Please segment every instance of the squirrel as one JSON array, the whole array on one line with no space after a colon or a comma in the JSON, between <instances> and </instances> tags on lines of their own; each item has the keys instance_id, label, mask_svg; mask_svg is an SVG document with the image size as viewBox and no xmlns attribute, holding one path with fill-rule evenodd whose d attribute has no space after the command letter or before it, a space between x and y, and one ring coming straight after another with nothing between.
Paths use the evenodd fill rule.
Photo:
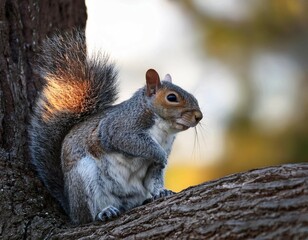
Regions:
<instances>
[{"instance_id":1,"label":"squirrel","mask_svg":"<svg viewBox=\"0 0 308 240\"><path fill-rule=\"evenodd\" d=\"M164 172L174 139L177 133L196 126L202 118L202 113L194 96L173 83L169 74L161 81L157 72L153 69L149 69L146 73L146 85L135 92L131 98L119 104L115 104L118 92L117 87L118 82L115 64L111 63L108 56L99 53L91 57L87 55L87 50L84 31L76 30L69 33L58 34L44 41L38 63L38 73L45 81L42 90L39 94L34 106L29 128L29 135L31 160L41 180L52 195L59 203L70 218L72 223L79 224L100 220L105 221L116 217L128 210L141 205L147 201L171 195L173 192L164 188Z\"/></svg>"}]
</instances>

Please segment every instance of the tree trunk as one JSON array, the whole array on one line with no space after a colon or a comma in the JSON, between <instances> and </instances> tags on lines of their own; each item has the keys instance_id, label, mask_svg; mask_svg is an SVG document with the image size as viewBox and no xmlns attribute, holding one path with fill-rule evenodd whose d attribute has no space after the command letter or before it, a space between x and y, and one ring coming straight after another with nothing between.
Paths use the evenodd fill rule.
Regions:
<instances>
[{"instance_id":1,"label":"tree trunk","mask_svg":"<svg viewBox=\"0 0 308 240\"><path fill-rule=\"evenodd\" d=\"M83 0L46 1L30 0L19 1L15 0L1 0L0 5L0 106L0 169L1 173L0 200L0 239L7 239L71 239L84 238L88 239L107 238L134 238L139 239L150 238L154 239L171 238L233 239L262 238L292 238L299 239L308 238L308 164L287 165L257 170L233 175L188 189L173 196L136 208L105 224L95 223L77 227L69 225L67 218L39 181L29 163L26 127L32 104L41 85L41 81L33 72L32 63L41 41L47 35L52 35L56 28L62 31L76 27L85 28L86 10Z\"/></svg>"},{"instance_id":2,"label":"tree trunk","mask_svg":"<svg viewBox=\"0 0 308 240\"><path fill-rule=\"evenodd\" d=\"M47 35L51 35L56 29L63 30L75 27L85 28L86 19L86 9L84 0L65 0L59 1L47 0L43 1L35 0L0 0L0 107L0 170L1 174L0 199L1 209L0 216L0 239L16 239L38 238L49 233L51 228L62 224L65 220L58 208L53 202L37 178L29 163L26 128L32 104L41 85L41 80L33 73L32 64L40 43Z\"/></svg>"}]
</instances>

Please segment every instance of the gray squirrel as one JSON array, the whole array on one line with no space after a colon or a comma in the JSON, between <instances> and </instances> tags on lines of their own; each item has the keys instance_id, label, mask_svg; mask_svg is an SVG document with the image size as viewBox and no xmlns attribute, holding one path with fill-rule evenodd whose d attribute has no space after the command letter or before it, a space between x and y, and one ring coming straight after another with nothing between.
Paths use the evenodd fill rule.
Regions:
<instances>
[{"instance_id":1,"label":"gray squirrel","mask_svg":"<svg viewBox=\"0 0 308 240\"><path fill-rule=\"evenodd\" d=\"M31 160L37 171L40 178L53 197L57 200L68 215L73 223L79 224L98 220L105 221L115 217L128 210L141 205L148 200L170 195L174 193L164 188L164 171L175 136L179 132L196 126L202 118L202 113L194 96L172 83L168 73L162 82L157 72L150 68L146 73L146 85L135 92L131 98L119 104L114 104L117 98L117 72L114 65L108 61L108 57L99 55L88 57L84 32L76 30L70 33L59 34L46 40L42 47L42 52L38 62L38 72L46 82L36 101L29 128L30 150Z\"/></svg>"}]
</instances>

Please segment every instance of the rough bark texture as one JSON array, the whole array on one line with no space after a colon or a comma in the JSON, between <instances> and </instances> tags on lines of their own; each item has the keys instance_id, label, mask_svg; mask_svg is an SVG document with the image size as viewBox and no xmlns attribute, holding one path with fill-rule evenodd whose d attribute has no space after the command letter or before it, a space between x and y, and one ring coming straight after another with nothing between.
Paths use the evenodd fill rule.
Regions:
<instances>
[{"instance_id":1,"label":"rough bark texture","mask_svg":"<svg viewBox=\"0 0 308 240\"><path fill-rule=\"evenodd\" d=\"M67 218L58 207L37 178L29 163L26 127L32 104L37 93L41 86L41 80L34 75L32 67L33 59L41 41L46 35L50 35L57 29L63 30L85 26L86 12L83 0L40 1L36 0L0 0L0 7L0 170L0 239L73 239L122 238L151 239L174 238L185 239L189 238L214 239L245 239L249 238L270 239L301 239L308 238L308 165L304 164L278 166L234 175L191 188L166 199L162 199L135 209L108 223L96 223L77 227L69 226Z\"/></svg>"},{"instance_id":2,"label":"rough bark texture","mask_svg":"<svg viewBox=\"0 0 308 240\"><path fill-rule=\"evenodd\" d=\"M35 54L42 39L51 34L57 29L62 30L78 27L84 28L86 21L86 10L84 0L66 0L58 1L48 0L44 1L34 0L0 0L0 173L0 239L17 239L37 238L48 233L52 227L61 225L64 219L60 212L38 180L29 163L26 127L31 106L41 85L41 81L33 73L32 64Z\"/></svg>"},{"instance_id":3,"label":"rough bark texture","mask_svg":"<svg viewBox=\"0 0 308 240\"><path fill-rule=\"evenodd\" d=\"M162 199L132 210L119 218L106 224L89 225L75 228L65 228L52 233L54 239L102 239L167 239L267 239L308 239L308 164L281 165L232 175L191 188L166 199Z\"/></svg>"}]
</instances>

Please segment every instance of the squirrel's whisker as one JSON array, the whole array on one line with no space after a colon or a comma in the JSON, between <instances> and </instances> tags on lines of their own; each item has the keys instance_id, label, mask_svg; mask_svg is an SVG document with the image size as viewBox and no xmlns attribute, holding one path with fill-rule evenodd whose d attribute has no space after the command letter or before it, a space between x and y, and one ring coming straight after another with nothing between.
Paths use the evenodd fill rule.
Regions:
<instances>
[{"instance_id":1,"label":"squirrel's whisker","mask_svg":"<svg viewBox=\"0 0 308 240\"><path fill-rule=\"evenodd\" d=\"M110 63L106 55L98 54L93 57L87 56L84 32L76 30L74 32L55 36L46 40L42 47L42 51L38 61L38 72L46 82L35 104L29 130L31 160L37 171L40 178L52 195L60 204L73 223L79 224L97 220L104 221L117 217L123 212L143 204L150 200L171 195L173 192L164 188L164 171L176 134L198 124L203 116L195 97L180 87L172 83L172 78L168 73L162 82L158 73L153 69L149 69L145 75L145 86L135 92L131 98L121 103L116 104L118 90L117 83L117 71L114 64ZM199 142L198 137L194 140Z\"/></svg>"}]
</instances>

